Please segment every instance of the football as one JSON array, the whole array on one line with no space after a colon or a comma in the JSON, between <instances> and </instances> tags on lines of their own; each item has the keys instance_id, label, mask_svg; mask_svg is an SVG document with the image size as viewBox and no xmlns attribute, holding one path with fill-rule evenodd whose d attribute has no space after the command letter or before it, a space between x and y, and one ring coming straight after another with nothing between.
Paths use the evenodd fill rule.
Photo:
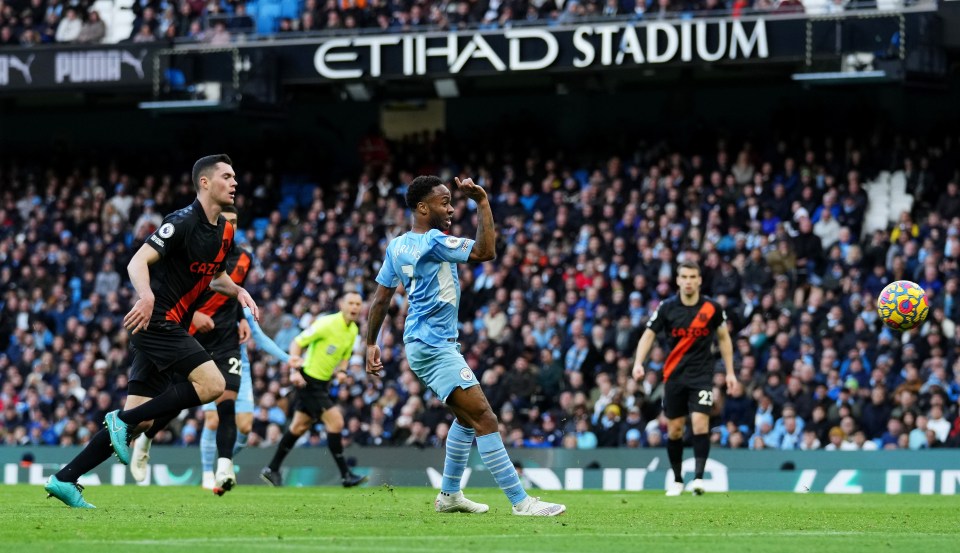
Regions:
<instances>
[{"instance_id":1,"label":"football","mask_svg":"<svg viewBox=\"0 0 960 553\"><path fill-rule=\"evenodd\" d=\"M928 305L924 290L916 283L904 280L889 283L881 292L877 300L877 311L884 324L893 329L903 331L915 328L925 321L928 313Z\"/></svg>"}]
</instances>

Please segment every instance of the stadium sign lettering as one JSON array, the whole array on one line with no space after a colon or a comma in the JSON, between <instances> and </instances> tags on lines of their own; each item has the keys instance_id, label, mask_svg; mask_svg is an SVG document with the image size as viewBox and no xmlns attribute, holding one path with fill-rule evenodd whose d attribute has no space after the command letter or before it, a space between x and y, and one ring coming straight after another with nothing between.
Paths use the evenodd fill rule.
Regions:
<instances>
[{"instance_id":1,"label":"stadium sign lettering","mask_svg":"<svg viewBox=\"0 0 960 553\"><path fill-rule=\"evenodd\" d=\"M139 52L139 57L135 57L132 53L126 50L95 50L93 51L63 52L56 54L55 63L55 79L57 83L71 82L75 83L98 82L116 82L122 79L122 65L130 65L135 72L138 79L144 79L143 62L146 55L146 50Z\"/></svg>"},{"instance_id":2,"label":"stadium sign lettering","mask_svg":"<svg viewBox=\"0 0 960 553\"><path fill-rule=\"evenodd\" d=\"M578 26L572 30L535 29L531 28L506 30L501 33L465 33L428 36L424 34L399 36L393 35L338 38L325 41L316 48L313 59L315 69L324 79L345 80L392 75L413 76L441 73L458 74L466 70L503 72L534 71L569 65L578 68L702 61L707 62L750 58L765 59L770 56L765 19L760 18L753 21L729 20L639 24L627 23ZM434 68L436 59L442 63L440 72Z\"/></svg>"},{"instance_id":3,"label":"stadium sign lettering","mask_svg":"<svg viewBox=\"0 0 960 553\"><path fill-rule=\"evenodd\" d=\"M0 91L19 90L104 88L110 86L139 87L146 90L151 86L156 58L151 54L159 46L138 44L134 47L119 46L86 48L66 47L34 48L28 53L16 50L0 55Z\"/></svg>"},{"instance_id":4,"label":"stadium sign lettering","mask_svg":"<svg viewBox=\"0 0 960 553\"><path fill-rule=\"evenodd\" d=\"M0 86L6 86L10 84L10 71L14 70L19 73L23 81L29 84L32 82L31 69L30 67L36 57L32 54L24 60L19 57L10 55L0 55Z\"/></svg>"}]
</instances>

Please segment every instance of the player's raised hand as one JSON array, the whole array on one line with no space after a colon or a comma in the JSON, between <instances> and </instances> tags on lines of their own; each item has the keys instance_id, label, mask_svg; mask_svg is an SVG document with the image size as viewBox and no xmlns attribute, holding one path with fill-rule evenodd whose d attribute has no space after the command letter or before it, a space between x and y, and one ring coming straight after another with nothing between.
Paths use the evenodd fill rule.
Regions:
<instances>
[{"instance_id":1,"label":"player's raised hand","mask_svg":"<svg viewBox=\"0 0 960 553\"><path fill-rule=\"evenodd\" d=\"M154 296L148 297L141 297L124 318L123 322L124 328L134 334L140 331L148 328L154 305Z\"/></svg>"},{"instance_id":2,"label":"player's raised hand","mask_svg":"<svg viewBox=\"0 0 960 553\"><path fill-rule=\"evenodd\" d=\"M487 199L487 192L481 187L473 182L472 178L468 178L462 181L457 177L454 178L457 188L469 198L479 203Z\"/></svg>"},{"instance_id":3,"label":"player's raised hand","mask_svg":"<svg viewBox=\"0 0 960 553\"><path fill-rule=\"evenodd\" d=\"M366 372L371 375L379 377L381 376L380 372L383 368L383 364L381 358L381 351L378 345L367 345L366 366Z\"/></svg>"},{"instance_id":4,"label":"player's raised hand","mask_svg":"<svg viewBox=\"0 0 960 553\"><path fill-rule=\"evenodd\" d=\"M259 322L259 310L255 302L248 292L243 288L240 289L237 295L237 299L241 306L242 307L250 308L255 321Z\"/></svg>"}]
</instances>

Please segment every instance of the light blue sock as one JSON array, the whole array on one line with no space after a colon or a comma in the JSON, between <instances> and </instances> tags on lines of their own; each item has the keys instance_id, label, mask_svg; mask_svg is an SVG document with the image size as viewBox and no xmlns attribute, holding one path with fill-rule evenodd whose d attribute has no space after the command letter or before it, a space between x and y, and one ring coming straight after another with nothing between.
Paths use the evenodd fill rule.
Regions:
<instances>
[{"instance_id":1,"label":"light blue sock","mask_svg":"<svg viewBox=\"0 0 960 553\"><path fill-rule=\"evenodd\" d=\"M485 465L514 506L526 498L527 494L522 485L515 468L504 447L501 437L498 432L476 437L479 453Z\"/></svg>"},{"instance_id":2,"label":"light blue sock","mask_svg":"<svg viewBox=\"0 0 960 553\"><path fill-rule=\"evenodd\" d=\"M204 426L201 435L200 444L202 471L213 471L217 453L216 434L216 430L210 430Z\"/></svg>"},{"instance_id":3,"label":"light blue sock","mask_svg":"<svg viewBox=\"0 0 960 553\"><path fill-rule=\"evenodd\" d=\"M238 431L236 440L233 451L233 457L235 457L240 451L246 447L248 440L248 434L242 433Z\"/></svg>"},{"instance_id":4,"label":"light blue sock","mask_svg":"<svg viewBox=\"0 0 960 553\"><path fill-rule=\"evenodd\" d=\"M449 430L446 442L446 454L441 485L441 492L452 494L461 490L461 479L467 463L475 434L475 430L463 426L455 420Z\"/></svg>"}]
</instances>

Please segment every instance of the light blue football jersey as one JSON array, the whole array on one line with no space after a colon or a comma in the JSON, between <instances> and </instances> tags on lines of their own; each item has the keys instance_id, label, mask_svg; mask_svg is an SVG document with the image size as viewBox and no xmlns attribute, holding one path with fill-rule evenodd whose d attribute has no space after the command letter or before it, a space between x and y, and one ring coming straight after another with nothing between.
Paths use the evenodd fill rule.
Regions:
<instances>
[{"instance_id":1,"label":"light blue football jersey","mask_svg":"<svg viewBox=\"0 0 960 553\"><path fill-rule=\"evenodd\" d=\"M386 257L376 279L379 284L392 289L402 283L407 292L409 304L403 339L405 344L415 341L438 347L457 340L458 332L458 315L460 292L457 263L466 263L475 241L470 239L448 236L434 228L424 234L408 232L391 240L386 249Z\"/></svg>"}]
</instances>

